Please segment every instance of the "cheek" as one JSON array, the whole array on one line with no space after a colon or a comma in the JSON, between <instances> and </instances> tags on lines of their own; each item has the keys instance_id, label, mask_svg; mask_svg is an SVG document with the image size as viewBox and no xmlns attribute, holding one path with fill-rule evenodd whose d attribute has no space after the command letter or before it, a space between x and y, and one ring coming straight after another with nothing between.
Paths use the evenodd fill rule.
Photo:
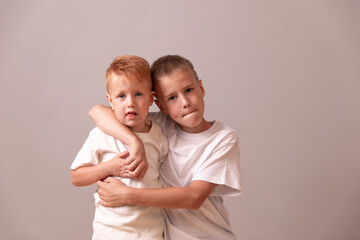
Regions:
<instances>
[{"instance_id":1,"label":"cheek","mask_svg":"<svg viewBox=\"0 0 360 240\"><path fill-rule=\"evenodd\" d=\"M204 99L199 97L200 98L196 98L195 101L196 104L202 107L204 106Z\"/></svg>"},{"instance_id":2,"label":"cheek","mask_svg":"<svg viewBox=\"0 0 360 240\"><path fill-rule=\"evenodd\" d=\"M114 111L116 115L122 114L121 113L123 110L123 106L122 108L121 104L118 103L113 105L114 107Z\"/></svg>"},{"instance_id":3,"label":"cheek","mask_svg":"<svg viewBox=\"0 0 360 240\"><path fill-rule=\"evenodd\" d=\"M170 103L172 104L166 104L166 106L165 107L170 116L176 116L179 112L177 108L175 103Z\"/></svg>"}]
</instances>

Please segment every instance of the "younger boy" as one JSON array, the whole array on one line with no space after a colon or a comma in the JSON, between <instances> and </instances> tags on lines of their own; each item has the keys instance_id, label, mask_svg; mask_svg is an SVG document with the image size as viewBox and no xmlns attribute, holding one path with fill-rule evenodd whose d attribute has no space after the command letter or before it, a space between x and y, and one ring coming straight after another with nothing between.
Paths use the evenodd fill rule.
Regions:
<instances>
[{"instance_id":1,"label":"younger boy","mask_svg":"<svg viewBox=\"0 0 360 240\"><path fill-rule=\"evenodd\" d=\"M169 55L156 60L151 68L153 84L157 98L156 103L162 113L151 113L149 116L160 125L169 141L169 151L167 159L163 162L160 171L160 177L164 188L150 189L136 189L126 185L115 179L110 177L98 182L99 193L103 206L118 206L126 204L134 204L146 206L155 206L164 208L166 222L165 233L165 239L183 240L206 239L228 240L236 238L231 229L227 212L223 204L223 196L240 195L240 173L238 140L235 131L218 121L208 121L204 119L204 101L205 91L201 80L199 80L191 62L184 58L176 55ZM119 139L129 138L125 128L118 122L110 110L102 106L96 106L90 111L90 115L102 130Z\"/></svg>"},{"instance_id":2,"label":"younger boy","mask_svg":"<svg viewBox=\"0 0 360 240\"><path fill-rule=\"evenodd\" d=\"M106 97L117 120L132 131L144 144L145 152L149 167L144 177L140 180L135 180L128 178L121 178L122 163L118 158L123 158L127 154L119 154L128 151L127 145L106 134L96 127L90 133L88 138L76 157L71 167L71 179L73 184L77 186L89 185L110 175L116 176L122 182L129 186L136 188L161 188L159 177L159 165L167 154L168 148L167 140L158 125L147 118L149 108L153 102L153 95L150 68L146 60L136 56L123 56L115 59L111 64L106 74L108 92ZM105 207L99 204L100 199L97 193L94 193L96 210L93 225L93 240L103 239L163 239L164 219L161 208L136 205L111 208Z\"/></svg>"}]
</instances>

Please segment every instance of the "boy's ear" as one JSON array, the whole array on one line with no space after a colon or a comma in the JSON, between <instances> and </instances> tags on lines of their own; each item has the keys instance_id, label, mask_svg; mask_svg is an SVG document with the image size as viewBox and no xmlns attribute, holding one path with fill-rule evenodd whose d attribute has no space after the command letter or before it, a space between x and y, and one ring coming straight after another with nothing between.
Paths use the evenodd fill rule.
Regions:
<instances>
[{"instance_id":1,"label":"boy's ear","mask_svg":"<svg viewBox=\"0 0 360 240\"><path fill-rule=\"evenodd\" d=\"M150 93L150 102L149 106L151 106L153 104L154 100L155 93L156 92L152 91Z\"/></svg>"},{"instance_id":2,"label":"boy's ear","mask_svg":"<svg viewBox=\"0 0 360 240\"><path fill-rule=\"evenodd\" d=\"M112 109L113 111L114 109L112 103L112 98L111 97L108 93L104 94L106 95L107 100L109 103Z\"/></svg>"},{"instance_id":3,"label":"boy's ear","mask_svg":"<svg viewBox=\"0 0 360 240\"><path fill-rule=\"evenodd\" d=\"M205 96L205 90L202 84L202 82L200 79L198 82L200 88L201 94L204 99Z\"/></svg>"},{"instance_id":4,"label":"boy's ear","mask_svg":"<svg viewBox=\"0 0 360 240\"><path fill-rule=\"evenodd\" d=\"M168 114L164 107L162 106L159 100L156 99L154 100L156 104L160 110L163 114Z\"/></svg>"}]
</instances>

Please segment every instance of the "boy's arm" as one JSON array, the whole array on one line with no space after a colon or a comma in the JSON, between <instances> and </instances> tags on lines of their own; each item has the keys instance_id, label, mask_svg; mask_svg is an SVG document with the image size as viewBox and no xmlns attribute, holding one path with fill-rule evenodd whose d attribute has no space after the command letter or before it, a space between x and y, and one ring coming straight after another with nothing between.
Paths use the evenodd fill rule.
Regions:
<instances>
[{"instance_id":1,"label":"boy's arm","mask_svg":"<svg viewBox=\"0 0 360 240\"><path fill-rule=\"evenodd\" d=\"M98 181L98 194L102 200L101 205L109 207L114 207L129 204L151 206L163 208L171 208L198 209L213 190L216 185L212 183L203 181L195 180L191 182L190 186L182 187L158 188L133 188L127 186L120 181L112 177L108 177L103 181Z\"/></svg>"},{"instance_id":2,"label":"boy's arm","mask_svg":"<svg viewBox=\"0 0 360 240\"><path fill-rule=\"evenodd\" d=\"M71 170L71 181L73 185L78 186L87 186L92 184L110 175L110 174L107 169L105 162L104 164L100 164L91 166L86 166L78 168L75 170Z\"/></svg>"},{"instance_id":3,"label":"boy's arm","mask_svg":"<svg viewBox=\"0 0 360 240\"><path fill-rule=\"evenodd\" d=\"M86 166L80 167L74 170L71 170L71 181L73 185L78 186L87 186L92 184L111 175L114 176L125 176L128 174L128 170L124 166L124 159L128 154L128 152L122 152L113 158L109 161L90 166Z\"/></svg>"},{"instance_id":4,"label":"boy's arm","mask_svg":"<svg viewBox=\"0 0 360 240\"><path fill-rule=\"evenodd\" d=\"M104 132L118 139L129 146L130 155L126 161L128 168L130 176L120 176L123 177L132 177L138 179L142 179L145 175L148 168L148 164L146 158L144 147L142 141L127 127L119 122L116 117L112 109L108 107L101 105L96 105L89 111L89 115L93 120L98 127Z\"/></svg>"}]
</instances>

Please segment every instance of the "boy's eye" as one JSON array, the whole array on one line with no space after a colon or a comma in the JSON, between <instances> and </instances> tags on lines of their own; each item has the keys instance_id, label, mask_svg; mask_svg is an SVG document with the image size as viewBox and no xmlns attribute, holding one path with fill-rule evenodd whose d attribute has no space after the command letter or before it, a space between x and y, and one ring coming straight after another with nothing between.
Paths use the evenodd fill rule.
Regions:
<instances>
[{"instance_id":1,"label":"boy's eye","mask_svg":"<svg viewBox=\"0 0 360 240\"><path fill-rule=\"evenodd\" d=\"M123 94L119 95L119 97L120 99L124 99L126 97L125 94Z\"/></svg>"},{"instance_id":2,"label":"boy's eye","mask_svg":"<svg viewBox=\"0 0 360 240\"><path fill-rule=\"evenodd\" d=\"M142 96L142 93L138 92L140 93L136 93L135 96Z\"/></svg>"},{"instance_id":3,"label":"boy's eye","mask_svg":"<svg viewBox=\"0 0 360 240\"><path fill-rule=\"evenodd\" d=\"M172 96L168 98L168 101L173 101L175 98L175 96Z\"/></svg>"},{"instance_id":4,"label":"boy's eye","mask_svg":"<svg viewBox=\"0 0 360 240\"><path fill-rule=\"evenodd\" d=\"M184 91L187 93L192 92L194 89L193 88L189 88Z\"/></svg>"}]
</instances>

